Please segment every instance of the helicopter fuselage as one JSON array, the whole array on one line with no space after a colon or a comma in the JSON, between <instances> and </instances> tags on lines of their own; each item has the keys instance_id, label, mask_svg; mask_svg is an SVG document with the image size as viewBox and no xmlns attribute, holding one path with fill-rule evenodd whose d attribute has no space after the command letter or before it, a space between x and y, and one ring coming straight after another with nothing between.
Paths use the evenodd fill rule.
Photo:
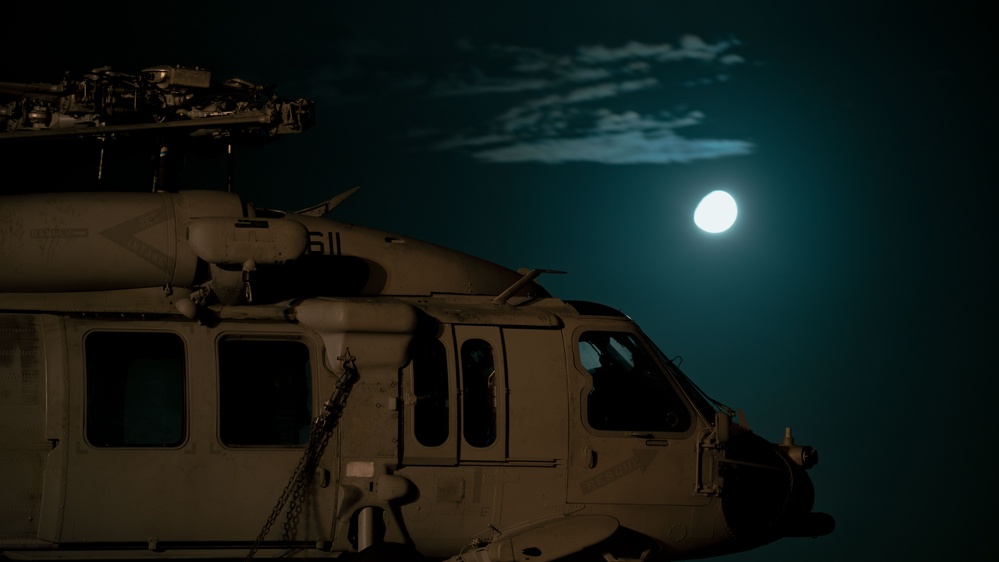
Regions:
<instances>
[{"instance_id":1,"label":"helicopter fuselage","mask_svg":"<svg viewBox=\"0 0 999 562\"><path fill-rule=\"evenodd\" d=\"M814 451L793 442L769 443L732 419L731 412L708 398L624 314L604 305L554 298L528 276L461 253L405 237L312 216L258 209L227 193L59 194L0 197L0 455L0 550L9 556L98 558L111 552L163 558L293 554L333 557L401 543L429 558L482 562L575 559L685 559L741 551L787 536L821 535L832 531L832 518L812 511L814 493L806 471L816 460Z\"/></svg>"}]
</instances>

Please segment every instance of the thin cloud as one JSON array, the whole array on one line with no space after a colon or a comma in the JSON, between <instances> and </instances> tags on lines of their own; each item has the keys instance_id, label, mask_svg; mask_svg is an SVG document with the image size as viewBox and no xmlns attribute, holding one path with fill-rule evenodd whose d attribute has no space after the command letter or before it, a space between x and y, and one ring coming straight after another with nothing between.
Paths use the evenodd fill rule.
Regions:
<instances>
[{"instance_id":1,"label":"thin cloud","mask_svg":"<svg viewBox=\"0 0 999 562\"><path fill-rule=\"evenodd\" d=\"M654 44L631 42L619 47L609 47L602 45L591 45L579 47L574 55L554 55L538 49L513 46L492 46L485 49L492 58L509 58L510 62L505 76L487 77L479 67L468 68L463 75L452 74L432 86L432 95L441 96L475 95L484 93L511 92L548 87L555 88L572 82L605 81L616 75L638 72L648 72L656 65L690 60L728 64L742 62L742 57L733 54L721 55L735 45L727 40L709 44L695 34L681 37L678 47L668 43ZM467 39L462 39L458 47L463 51L474 51L478 49Z\"/></svg>"},{"instance_id":2,"label":"thin cloud","mask_svg":"<svg viewBox=\"0 0 999 562\"><path fill-rule=\"evenodd\" d=\"M698 125L705 116L697 110L677 117L666 113L655 116L643 115L630 111L618 114L603 108L592 115L561 111L538 112L523 116L517 127L510 130L517 134L470 136L455 136L434 146L434 150L456 149L460 148L469 149L472 157L480 161L494 163L512 163L535 162L547 164L557 164L573 162L593 162L605 164L660 164L685 163L700 159L707 159L750 154L754 146L747 141L723 139L693 139L682 136L675 130ZM587 127L572 129L567 121L595 116ZM531 134L524 133L527 128Z\"/></svg>"},{"instance_id":3,"label":"thin cloud","mask_svg":"<svg viewBox=\"0 0 999 562\"><path fill-rule=\"evenodd\" d=\"M497 78L483 77L476 79L471 79L463 77L453 77L434 84L431 96L438 97L473 95L495 93L513 93L532 90L540 90L551 86L551 82L544 79L521 78L517 77L509 78Z\"/></svg>"},{"instance_id":4,"label":"thin cloud","mask_svg":"<svg viewBox=\"0 0 999 562\"><path fill-rule=\"evenodd\" d=\"M572 138L549 138L532 141L526 140L503 146L474 152L473 156L480 161L498 163L513 163L536 162L548 164L560 164L574 162L592 162L606 164L661 164L684 163L699 159L716 158L748 154L752 152L752 144L745 141L718 139L688 139L671 132L658 136L639 131Z\"/></svg>"},{"instance_id":5,"label":"thin cloud","mask_svg":"<svg viewBox=\"0 0 999 562\"><path fill-rule=\"evenodd\" d=\"M462 131L444 135L423 149L438 151L462 151L478 161L498 163L519 162L557 163L592 162L611 164L665 164L748 154L754 149L752 143L736 139L700 139L690 132L681 135L677 129L692 129L704 121L704 112L690 109L675 115L667 111L641 112L634 108L656 106L668 101L675 107L692 105L681 98L691 85L717 85L729 80L732 66L746 61L733 49L739 44L733 41L707 42L695 35L684 35L676 44L631 42L619 46L585 45L568 54L554 54L535 48L515 46L478 47L466 39L459 46L465 54L485 51L471 59L484 66L453 69L448 75L429 84L428 97L490 96L488 107L507 106L480 123L463 123Z\"/></svg>"},{"instance_id":6,"label":"thin cloud","mask_svg":"<svg viewBox=\"0 0 999 562\"><path fill-rule=\"evenodd\" d=\"M604 63L638 59L650 59L662 62L672 61L691 60L709 61L714 59L722 52L732 47L732 43L725 41L720 41L716 43L707 43L698 36L689 34L680 38L679 46L675 46L669 43L655 44L649 44L638 42L631 42L619 47L607 47L603 45L594 45L579 47L578 52L579 60L589 63Z\"/></svg>"},{"instance_id":7,"label":"thin cloud","mask_svg":"<svg viewBox=\"0 0 999 562\"><path fill-rule=\"evenodd\" d=\"M620 47L608 47L604 45L591 45L578 47L578 60L589 63L603 63L620 61L624 59L647 58L658 58L673 52L673 46L667 43L656 45L650 45L638 42L630 42Z\"/></svg>"}]
</instances>

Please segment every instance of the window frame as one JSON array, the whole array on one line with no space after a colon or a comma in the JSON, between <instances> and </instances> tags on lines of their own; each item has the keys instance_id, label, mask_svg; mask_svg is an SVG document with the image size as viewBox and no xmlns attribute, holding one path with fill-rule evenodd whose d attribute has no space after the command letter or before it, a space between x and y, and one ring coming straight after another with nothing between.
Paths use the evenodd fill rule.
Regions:
<instances>
[{"instance_id":1,"label":"window frame","mask_svg":"<svg viewBox=\"0 0 999 562\"><path fill-rule=\"evenodd\" d=\"M458 394L457 399L459 406L459 463L492 462L506 462L508 441L507 429L508 411L508 388L506 358L506 348L501 329L499 325L484 325L454 324L454 331L457 374L456 381ZM491 346L494 374L494 392L496 411L494 432L495 438L486 446L475 446L465 438L466 412L464 394L464 367L461 360L461 350L468 340L483 340Z\"/></svg>"},{"instance_id":2,"label":"window frame","mask_svg":"<svg viewBox=\"0 0 999 562\"><path fill-rule=\"evenodd\" d=\"M164 329L125 329L109 327L87 329L83 334L80 341L83 358L83 400L82 432L84 441L91 448L105 450L139 450L143 449L160 450L176 450L184 448L191 438L190 415L191 402L189 394L190 390L190 343L180 332ZM99 334L117 334L131 337L145 335L168 335L174 337L179 345L181 353L180 362L180 407L179 420L180 438L175 442L164 444L145 443L137 444L126 444L123 435L122 444L102 445L92 439L91 431L94 427L90 415L96 407L91 401L91 384L93 380L91 360L104 360L96 358L95 350L91 348L91 337Z\"/></svg>"},{"instance_id":3,"label":"window frame","mask_svg":"<svg viewBox=\"0 0 999 562\"><path fill-rule=\"evenodd\" d=\"M412 430L414 439L422 447L429 449L436 449L444 446L453 437L452 410L460 405L455 404L449 356L451 350L438 338L425 338L417 344L433 348L433 353L413 352L411 369L413 400ZM429 399L434 399L437 403L443 397L443 404L425 403ZM434 440L424 439L420 436L427 437L433 434Z\"/></svg>"},{"instance_id":4,"label":"window frame","mask_svg":"<svg viewBox=\"0 0 999 562\"><path fill-rule=\"evenodd\" d=\"M690 401L675 379L671 370L662 362L659 354L640 330L616 323L612 325L588 324L580 326L575 329L569 342L575 367L584 380L579 399L579 410L580 421L587 432L597 436L645 436L658 439L678 439L686 437L693 433L698 424L699 414L694 410ZM664 378L677 402L686 412L687 425L683 430L669 431L653 429L597 429L590 424L590 393L594 388L593 375L584 367L580 350L580 343L583 336L590 332L596 332L625 334L634 338L635 342Z\"/></svg>"},{"instance_id":5,"label":"window frame","mask_svg":"<svg viewBox=\"0 0 999 562\"><path fill-rule=\"evenodd\" d=\"M418 398L415 393L415 366L412 360L403 368L404 400L404 427L403 460L405 464L424 466L453 466L458 464L458 449L461 438L459 419L461 411L458 387L455 342L452 325L448 324L440 328L440 333L428 331L418 334L413 341L423 338L434 341L443 346L446 363L447 393L449 404L447 416L448 436L444 442L436 446L427 446L416 439L415 405Z\"/></svg>"},{"instance_id":6,"label":"window frame","mask_svg":"<svg viewBox=\"0 0 999 562\"><path fill-rule=\"evenodd\" d=\"M307 350L309 370L307 387L309 392L309 429L319 410L318 401L319 380L317 375L321 369L322 359L316 349L320 349L312 338L302 332L280 332L272 330L252 331L240 329L236 330L225 330L218 333L212 342L212 348L215 358L215 385L216 399L214 416L215 420L215 439L226 450L303 450L309 441L307 435L302 443L293 445L281 444L250 444L228 443L223 438L223 387L222 354L219 348L223 341L297 342L303 344Z\"/></svg>"},{"instance_id":7,"label":"window frame","mask_svg":"<svg viewBox=\"0 0 999 562\"><path fill-rule=\"evenodd\" d=\"M470 337L460 342L459 353L461 392L462 427L461 434L465 443L474 449L483 450L493 447L499 438L500 408L500 374L497 369L496 348L488 340L477 337ZM488 364L475 362L475 372L471 372L469 360L476 351L488 351ZM482 365L491 371L484 378L480 376L479 369ZM485 412L478 406L491 402L491 413ZM480 440L480 433L485 436L485 440Z\"/></svg>"}]
</instances>

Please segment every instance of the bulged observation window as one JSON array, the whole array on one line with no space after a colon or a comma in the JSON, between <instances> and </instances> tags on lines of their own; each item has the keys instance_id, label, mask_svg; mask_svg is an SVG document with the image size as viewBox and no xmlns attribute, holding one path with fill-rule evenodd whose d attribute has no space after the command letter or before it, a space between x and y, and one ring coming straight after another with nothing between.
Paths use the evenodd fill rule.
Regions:
<instances>
[{"instance_id":1,"label":"bulged observation window","mask_svg":"<svg viewBox=\"0 0 999 562\"><path fill-rule=\"evenodd\" d=\"M450 401L448 380L449 376L446 347L438 340L432 339L415 347L413 362L413 381L415 398L414 413L414 431L417 442L428 447L435 447L444 444L449 436L449 419Z\"/></svg>"},{"instance_id":2,"label":"bulged observation window","mask_svg":"<svg viewBox=\"0 0 999 562\"><path fill-rule=\"evenodd\" d=\"M461 346L463 407L463 434L466 442L473 447L487 447L495 442L497 435L497 384L492 345L482 339L468 339Z\"/></svg>"}]
</instances>

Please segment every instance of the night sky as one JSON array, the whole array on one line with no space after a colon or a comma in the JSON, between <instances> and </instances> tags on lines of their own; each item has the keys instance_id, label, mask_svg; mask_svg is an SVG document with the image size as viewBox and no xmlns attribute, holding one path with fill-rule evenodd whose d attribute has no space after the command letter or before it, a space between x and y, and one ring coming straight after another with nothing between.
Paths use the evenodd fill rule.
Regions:
<instances>
[{"instance_id":1,"label":"night sky","mask_svg":"<svg viewBox=\"0 0 999 562\"><path fill-rule=\"evenodd\" d=\"M988 2L619 1L615 2L251 2L92 3L64 13L16 8L5 23L0 81L58 82L65 70L77 74L105 64L127 73L160 63L207 67L215 78L277 84L279 95L315 99L318 122L310 131L258 148L237 148L235 189L259 206L296 211L353 187L362 188L331 216L449 246L506 265L568 271L538 280L557 297L601 302L627 312L712 397L744 411L753 430L773 441L790 425L798 442L816 447L822 460L811 471L817 490L816 509L836 516L836 532L820 539L788 539L725 561L986 560L999 552L995 436L990 411L999 394L992 352L997 346L997 110L996 20ZM714 189L728 190L739 204L739 219L731 230L713 235L698 230L691 219L697 201ZM224 160L189 158L184 187L224 189ZM25 171L4 145L5 191ZM109 168L110 183L126 179Z\"/></svg>"}]
</instances>

